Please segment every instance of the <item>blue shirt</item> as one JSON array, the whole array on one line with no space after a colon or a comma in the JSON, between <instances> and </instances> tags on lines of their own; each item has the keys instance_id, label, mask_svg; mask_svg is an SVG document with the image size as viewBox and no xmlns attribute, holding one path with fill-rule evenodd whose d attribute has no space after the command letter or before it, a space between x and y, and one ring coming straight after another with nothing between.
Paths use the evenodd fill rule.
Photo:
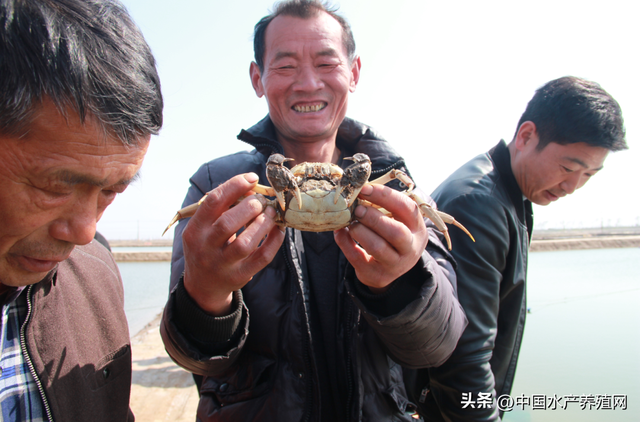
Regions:
<instances>
[{"instance_id":1,"label":"blue shirt","mask_svg":"<svg viewBox=\"0 0 640 422\"><path fill-rule=\"evenodd\" d=\"M2 305L2 317L0 329L0 416L3 421L28 422L43 422L48 421L44 409L43 400L36 382L25 359L21 345L20 328L26 317L27 311L26 289L20 288L8 293Z\"/></svg>"}]
</instances>

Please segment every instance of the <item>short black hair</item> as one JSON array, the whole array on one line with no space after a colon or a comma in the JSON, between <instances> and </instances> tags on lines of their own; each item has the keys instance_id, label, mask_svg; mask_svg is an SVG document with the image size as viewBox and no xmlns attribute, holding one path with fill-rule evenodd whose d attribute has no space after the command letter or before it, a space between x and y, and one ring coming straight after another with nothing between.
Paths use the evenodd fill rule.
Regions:
<instances>
[{"instance_id":1,"label":"short black hair","mask_svg":"<svg viewBox=\"0 0 640 422\"><path fill-rule=\"evenodd\" d=\"M628 148L625 139L625 131L621 108L616 100L596 83L583 79L571 76L567 76L550 81L538 89L533 97L529 102L519 121L516 135L523 122L530 121L536 125L539 138L538 150L541 150L551 142L565 145L574 143L583 142L593 146L605 148L611 151L620 151Z\"/></svg>"},{"instance_id":2,"label":"short black hair","mask_svg":"<svg viewBox=\"0 0 640 422\"><path fill-rule=\"evenodd\" d=\"M48 96L62 112L68 109L77 110L82 122L89 115L96 118L106 132L116 136L125 144L136 144L141 137L158 133L162 125L163 102L155 60L146 41L123 5L116 0L0 0L0 125L0 133L18 135L27 129L32 120L33 113Z\"/></svg>"},{"instance_id":3,"label":"short black hair","mask_svg":"<svg viewBox=\"0 0 640 422\"><path fill-rule=\"evenodd\" d=\"M350 26L346 19L337 14L337 7L330 6L328 3L317 0L289 0L280 2L274 4L274 11L270 14L264 17L255 25L254 32L254 55L255 61L261 73L264 71L265 37L267 27L272 20L279 15L296 17L304 19L308 19L315 16L321 12L325 12L334 18L341 25L343 32L343 44L349 60L353 60L355 56L355 40Z\"/></svg>"}]
</instances>

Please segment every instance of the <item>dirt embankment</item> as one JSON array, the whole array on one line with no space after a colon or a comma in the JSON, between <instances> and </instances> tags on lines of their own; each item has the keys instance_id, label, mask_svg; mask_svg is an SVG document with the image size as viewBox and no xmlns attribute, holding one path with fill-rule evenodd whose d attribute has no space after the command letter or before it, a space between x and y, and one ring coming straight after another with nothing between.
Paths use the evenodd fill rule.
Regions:
<instances>
[{"instance_id":1,"label":"dirt embankment","mask_svg":"<svg viewBox=\"0 0 640 422\"><path fill-rule=\"evenodd\" d=\"M554 230L534 231L530 250L531 252L544 251L552 251L586 249L640 247L640 227L620 227L618 228L578 229L568 230Z\"/></svg>"},{"instance_id":2,"label":"dirt embankment","mask_svg":"<svg viewBox=\"0 0 640 422\"><path fill-rule=\"evenodd\" d=\"M578 229L566 230L546 230L534 231L530 252L547 251L554 251L583 249L640 247L640 227L621 227L617 228ZM166 249L172 245L172 240L157 240L141 241L131 240L110 242L116 261L121 262L170 261L172 253ZM149 247L163 247L163 252L148 251ZM138 252L130 250L137 247L145 247L147 250ZM126 252L116 250L122 247L130 248Z\"/></svg>"}]
</instances>

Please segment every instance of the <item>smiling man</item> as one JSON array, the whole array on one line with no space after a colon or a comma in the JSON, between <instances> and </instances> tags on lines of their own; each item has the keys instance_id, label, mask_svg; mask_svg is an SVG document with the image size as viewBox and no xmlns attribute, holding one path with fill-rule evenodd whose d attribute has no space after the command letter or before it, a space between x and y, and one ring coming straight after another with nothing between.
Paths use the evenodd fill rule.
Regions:
<instances>
[{"instance_id":1,"label":"smiling man","mask_svg":"<svg viewBox=\"0 0 640 422\"><path fill-rule=\"evenodd\" d=\"M113 0L0 1L0 222L0 303L2 307L0 339L0 421L133 421L129 405L131 377L131 354L129 334L124 309L123 285L112 256L100 243L93 241L96 225L106 207L137 177L152 134L158 133L162 123L162 100L155 62L148 45L122 5Z\"/></svg>"},{"instance_id":2,"label":"smiling man","mask_svg":"<svg viewBox=\"0 0 640 422\"><path fill-rule=\"evenodd\" d=\"M412 373L410 383L421 413L427 421L495 421L503 417L494 400L511 392L524 326L526 311L526 278L528 250L533 226L532 203L546 205L574 192L600 171L609 152L627 149L621 109L616 101L596 83L573 77L564 77L552 81L537 90L519 121L515 136L508 146L503 140L490 151L475 158L456 171L436 189L433 196L441 210L451 214L474 234L477 243L472 244L464 237L452 232L455 246L453 254L457 262L459 300L465 310L469 323L452 357L442 366Z\"/></svg>"},{"instance_id":3,"label":"smiling man","mask_svg":"<svg viewBox=\"0 0 640 422\"><path fill-rule=\"evenodd\" d=\"M317 1L295 0L281 3L255 26L255 61L250 66L250 79L257 95L266 99L270 114L255 126L240 133L239 138L256 149L206 162L193 177L184 205L196 203L207 191L212 191L189 222L182 220L175 231L172 270L172 290L163 317L161 331L166 349L176 362L195 374L204 376L197 418L202 421L408 421L413 408L406 398L401 367L426 367L442 363L453 350L466 321L454 293L455 276L450 259L435 231L426 225L414 202L399 192L383 185L362 189L361 196L393 212L393 220L372 207L356 207L358 222L336 232L310 233L287 228L283 233L275 224L273 207L264 208L264 199L252 196L229 208L259 181L266 185L267 158L275 151L296 162L351 163L344 158L366 152L371 158L375 178L394 168L406 170L403 159L369 127L345 117L350 94L357 88L361 66L351 31L344 19Z\"/></svg>"}]
</instances>

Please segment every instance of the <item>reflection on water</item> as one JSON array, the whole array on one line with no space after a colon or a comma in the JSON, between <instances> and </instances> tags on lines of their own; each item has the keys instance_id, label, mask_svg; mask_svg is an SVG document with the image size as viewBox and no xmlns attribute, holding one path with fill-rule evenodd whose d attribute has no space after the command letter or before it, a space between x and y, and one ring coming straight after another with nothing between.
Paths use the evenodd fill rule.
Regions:
<instances>
[{"instance_id":1,"label":"reflection on water","mask_svg":"<svg viewBox=\"0 0 640 422\"><path fill-rule=\"evenodd\" d=\"M118 266L122 276L125 294L125 310L129 324L130 335L133 336L141 330L145 325L153 320L155 316L161 313L167 299L170 274L170 262L119 262Z\"/></svg>"},{"instance_id":2,"label":"reflection on water","mask_svg":"<svg viewBox=\"0 0 640 422\"><path fill-rule=\"evenodd\" d=\"M533 253L529 255L528 303L531 313L527 315L526 327L512 397L525 401L533 397L574 396L581 397L627 395L627 410L580 410L580 402L569 402L566 410L532 410L531 404L505 414L504 422L560 422L640 421L640 281L640 248L627 248ZM125 307L132 337L161 311L168 295L170 262L123 262L118 264L123 278L125 290Z\"/></svg>"},{"instance_id":3,"label":"reflection on water","mask_svg":"<svg viewBox=\"0 0 640 422\"><path fill-rule=\"evenodd\" d=\"M634 421L640 420L640 288L640 248L635 248L531 253L529 257L528 282L528 306L531 312L527 316L521 353L511 397L524 403L536 395L550 401L555 396L564 398L559 402L567 406L565 410L559 407L555 410L532 409L532 405L519 406L512 412L505 415L504 422ZM626 396L627 410L595 410L599 400L601 406L614 396Z\"/></svg>"}]
</instances>

